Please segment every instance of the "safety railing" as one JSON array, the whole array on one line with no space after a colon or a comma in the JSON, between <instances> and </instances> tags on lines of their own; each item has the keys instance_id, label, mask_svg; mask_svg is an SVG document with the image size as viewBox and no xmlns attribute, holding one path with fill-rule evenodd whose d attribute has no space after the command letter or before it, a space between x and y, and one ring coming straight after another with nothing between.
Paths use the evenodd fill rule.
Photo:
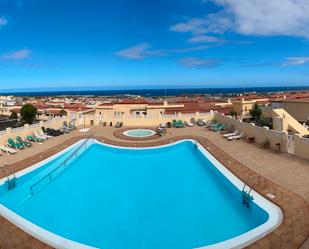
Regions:
<instances>
[{"instance_id":1,"label":"safety railing","mask_svg":"<svg viewBox=\"0 0 309 249\"><path fill-rule=\"evenodd\" d=\"M86 145L89 140L92 136L91 134L83 143L79 145L77 149L76 149L61 163L50 172L48 174L41 178L33 184L30 187L30 192L32 196L34 193L34 189L35 187L46 179L48 179L51 181L53 178L53 173L54 173L60 168L64 166L65 168L67 165L68 161L72 158L77 156L77 154L81 148L85 147L86 149Z\"/></svg>"}]
</instances>

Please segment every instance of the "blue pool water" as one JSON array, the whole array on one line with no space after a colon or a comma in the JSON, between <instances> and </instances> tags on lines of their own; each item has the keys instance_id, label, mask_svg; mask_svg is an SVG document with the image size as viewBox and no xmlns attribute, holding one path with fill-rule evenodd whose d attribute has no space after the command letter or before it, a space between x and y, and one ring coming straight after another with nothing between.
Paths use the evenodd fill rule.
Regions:
<instances>
[{"instance_id":1,"label":"blue pool water","mask_svg":"<svg viewBox=\"0 0 309 249\"><path fill-rule=\"evenodd\" d=\"M71 164L49 183L36 190L34 195L30 195L29 186L38 180L67 157L70 151L53 161L17 180L17 188L8 192L1 188L0 203L35 224L62 237L95 247L111 249L186 249L209 245L229 239L242 234L266 222L269 215L262 209L254 204L250 210L241 204L240 193L189 140L171 146L159 148L138 150L114 148L99 144L93 144L76 159Z\"/></svg>"}]
</instances>

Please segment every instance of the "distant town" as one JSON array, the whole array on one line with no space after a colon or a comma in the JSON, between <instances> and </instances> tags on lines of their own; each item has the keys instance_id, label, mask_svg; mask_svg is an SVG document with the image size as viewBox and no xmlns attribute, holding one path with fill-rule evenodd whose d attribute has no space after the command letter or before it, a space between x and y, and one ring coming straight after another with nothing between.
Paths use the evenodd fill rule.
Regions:
<instances>
[{"instance_id":1,"label":"distant town","mask_svg":"<svg viewBox=\"0 0 309 249\"><path fill-rule=\"evenodd\" d=\"M184 94L177 96L164 96L144 97L136 95L130 95L126 94L113 96L37 96L33 97L25 96L0 96L0 129L3 130L9 127L17 127L23 125L18 119L20 110L24 104L31 104L37 108L37 120L45 121L52 118L64 116L68 116L73 120L80 115L95 116L102 120L106 117L116 116L117 117L125 115L130 116L152 116L158 114L176 114L180 113L184 114L200 112L198 113L205 113L213 111L227 115L232 114L243 118L250 117L250 111L257 103L260 107L283 108L297 120L303 124L308 124L309 116L309 91L286 91L288 92L264 93L257 93L257 92L230 94L232 93L220 94ZM96 120L92 120L90 123L94 124Z\"/></svg>"}]
</instances>

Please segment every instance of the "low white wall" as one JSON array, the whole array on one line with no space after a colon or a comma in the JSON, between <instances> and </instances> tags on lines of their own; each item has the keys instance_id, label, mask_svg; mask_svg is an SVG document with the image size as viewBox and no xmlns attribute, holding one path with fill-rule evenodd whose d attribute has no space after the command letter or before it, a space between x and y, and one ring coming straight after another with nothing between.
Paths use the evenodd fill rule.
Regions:
<instances>
[{"instance_id":1,"label":"low white wall","mask_svg":"<svg viewBox=\"0 0 309 249\"><path fill-rule=\"evenodd\" d=\"M267 139L270 143L270 147L276 150L278 150L278 145L276 144L280 144L280 151L283 152L287 152L287 132L283 132L272 130L271 130L267 127L260 127L253 125L255 124L247 123L243 122L240 120L235 119L229 116L226 116L222 114L216 113L215 118L218 122L243 132L248 137L253 137L255 138L255 142L259 144L263 144Z\"/></svg>"},{"instance_id":2,"label":"low white wall","mask_svg":"<svg viewBox=\"0 0 309 249\"><path fill-rule=\"evenodd\" d=\"M294 135L294 155L302 158L307 159L309 160L309 139L307 138L302 138L299 134L295 134L297 135Z\"/></svg>"},{"instance_id":3,"label":"low white wall","mask_svg":"<svg viewBox=\"0 0 309 249\"><path fill-rule=\"evenodd\" d=\"M8 138L14 138L14 140L17 136L21 136L23 138L27 136L27 135L31 135L36 131L40 129L44 126L45 128L49 127L50 128L56 129L60 128L63 124L63 123L68 118L64 117L59 117L61 118L56 118L46 121L41 121L38 123L31 125L25 124L24 126L16 128L8 128L4 131L0 131L0 143L1 145L6 143Z\"/></svg>"},{"instance_id":4,"label":"low white wall","mask_svg":"<svg viewBox=\"0 0 309 249\"><path fill-rule=\"evenodd\" d=\"M214 119L214 112L205 113L201 113L197 112L198 113L180 114L182 113L174 114L163 114L151 115L143 116L145 115L135 116L127 116L125 115L117 117L113 115L97 116L90 116L86 115L79 118L77 123L80 125L86 124L86 126L95 125L102 125L104 121L109 125L112 121L113 126L118 122L122 122L124 126L157 126L161 123L171 122L174 120L180 120L189 122L193 117L197 121L198 119L202 119L207 121Z\"/></svg>"}]
</instances>

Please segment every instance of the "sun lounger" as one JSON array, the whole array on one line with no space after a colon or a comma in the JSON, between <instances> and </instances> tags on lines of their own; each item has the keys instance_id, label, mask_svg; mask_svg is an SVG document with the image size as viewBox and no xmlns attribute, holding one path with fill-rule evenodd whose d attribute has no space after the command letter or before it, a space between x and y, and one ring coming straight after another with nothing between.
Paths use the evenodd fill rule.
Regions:
<instances>
[{"instance_id":1,"label":"sun lounger","mask_svg":"<svg viewBox=\"0 0 309 249\"><path fill-rule=\"evenodd\" d=\"M63 126L62 126L58 129L62 132L65 133L69 133L70 131L67 127Z\"/></svg>"},{"instance_id":2,"label":"sun lounger","mask_svg":"<svg viewBox=\"0 0 309 249\"><path fill-rule=\"evenodd\" d=\"M185 120L185 125L191 127L195 126L192 124L194 123L188 122L186 122Z\"/></svg>"},{"instance_id":3,"label":"sun lounger","mask_svg":"<svg viewBox=\"0 0 309 249\"><path fill-rule=\"evenodd\" d=\"M69 128L72 130L76 129L76 126L74 121L73 120L69 122Z\"/></svg>"},{"instance_id":4,"label":"sun lounger","mask_svg":"<svg viewBox=\"0 0 309 249\"><path fill-rule=\"evenodd\" d=\"M34 131L34 136L38 138L43 140L47 140L49 138L45 135L41 135L36 131Z\"/></svg>"},{"instance_id":5,"label":"sun lounger","mask_svg":"<svg viewBox=\"0 0 309 249\"><path fill-rule=\"evenodd\" d=\"M204 126L205 124L202 119L198 119L197 124L199 126Z\"/></svg>"},{"instance_id":6,"label":"sun lounger","mask_svg":"<svg viewBox=\"0 0 309 249\"><path fill-rule=\"evenodd\" d=\"M233 131L235 132L224 134L223 137L227 138L228 137L240 135L238 133L240 132L237 130Z\"/></svg>"},{"instance_id":7,"label":"sun lounger","mask_svg":"<svg viewBox=\"0 0 309 249\"><path fill-rule=\"evenodd\" d=\"M17 150L25 148L25 147L22 143L18 143L16 142L11 138L10 137L7 141L7 146L11 148L17 149Z\"/></svg>"},{"instance_id":8,"label":"sun lounger","mask_svg":"<svg viewBox=\"0 0 309 249\"><path fill-rule=\"evenodd\" d=\"M32 145L32 143L27 141L25 141L19 136L17 136L16 139L17 142L24 145L26 147L31 147Z\"/></svg>"},{"instance_id":9,"label":"sun lounger","mask_svg":"<svg viewBox=\"0 0 309 249\"><path fill-rule=\"evenodd\" d=\"M190 121L193 125L196 125L196 121L195 118L191 118Z\"/></svg>"},{"instance_id":10,"label":"sun lounger","mask_svg":"<svg viewBox=\"0 0 309 249\"><path fill-rule=\"evenodd\" d=\"M49 135L44 133L43 130L39 130L38 132L39 136L44 137L51 138L53 137Z\"/></svg>"},{"instance_id":11,"label":"sun lounger","mask_svg":"<svg viewBox=\"0 0 309 249\"><path fill-rule=\"evenodd\" d=\"M123 124L122 122L118 122L115 124L115 128L120 128L124 125Z\"/></svg>"},{"instance_id":12,"label":"sun lounger","mask_svg":"<svg viewBox=\"0 0 309 249\"><path fill-rule=\"evenodd\" d=\"M226 126L222 124L218 126L215 128L215 131L220 132L218 131L222 131L226 129Z\"/></svg>"},{"instance_id":13,"label":"sun lounger","mask_svg":"<svg viewBox=\"0 0 309 249\"><path fill-rule=\"evenodd\" d=\"M235 140L244 138L244 134L242 131L239 135L231 136L227 138L229 141L234 141Z\"/></svg>"},{"instance_id":14,"label":"sun lounger","mask_svg":"<svg viewBox=\"0 0 309 249\"><path fill-rule=\"evenodd\" d=\"M165 129L163 128L159 128L156 130L156 134L161 135L159 136L164 137L166 133Z\"/></svg>"},{"instance_id":15,"label":"sun lounger","mask_svg":"<svg viewBox=\"0 0 309 249\"><path fill-rule=\"evenodd\" d=\"M218 124L216 122L212 121L207 121L205 125L206 125L206 128L210 128L211 127L215 124Z\"/></svg>"},{"instance_id":16,"label":"sun lounger","mask_svg":"<svg viewBox=\"0 0 309 249\"><path fill-rule=\"evenodd\" d=\"M48 135L51 136L58 136L63 134L64 133L59 130L52 129L50 128L46 128L46 130L43 126L42 128L43 132Z\"/></svg>"},{"instance_id":17,"label":"sun lounger","mask_svg":"<svg viewBox=\"0 0 309 249\"><path fill-rule=\"evenodd\" d=\"M174 128L181 128L185 127L185 124L181 121L183 120L177 120L179 121L173 120L172 124Z\"/></svg>"},{"instance_id":18,"label":"sun lounger","mask_svg":"<svg viewBox=\"0 0 309 249\"><path fill-rule=\"evenodd\" d=\"M6 152L8 154L14 154L18 151L16 150L11 148L1 145L0 146L0 150Z\"/></svg>"},{"instance_id":19,"label":"sun lounger","mask_svg":"<svg viewBox=\"0 0 309 249\"><path fill-rule=\"evenodd\" d=\"M181 128L185 127L185 125L182 120L178 120L177 123L177 128Z\"/></svg>"},{"instance_id":20,"label":"sun lounger","mask_svg":"<svg viewBox=\"0 0 309 249\"><path fill-rule=\"evenodd\" d=\"M35 142L43 142L44 140L37 137L31 136L33 135L28 135L27 138L27 140Z\"/></svg>"},{"instance_id":21,"label":"sun lounger","mask_svg":"<svg viewBox=\"0 0 309 249\"><path fill-rule=\"evenodd\" d=\"M161 122L160 125L161 128L166 128L166 126L167 126L165 122Z\"/></svg>"},{"instance_id":22,"label":"sun lounger","mask_svg":"<svg viewBox=\"0 0 309 249\"><path fill-rule=\"evenodd\" d=\"M210 129L214 131L219 131L225 129L225 125L224 125L217 123L218 124L213 124Z\"/></svg>"},{"instance_id":23,"label":"sun lounger","mask_svg":"<svg viewBox=\"0 0 309 249\"><path fill-rule=\"evenodd\" d=\"M210 128L211 130L215 130L222 125L218 123L215 123L211 125Z\"/></svg>"}]
</instances>

